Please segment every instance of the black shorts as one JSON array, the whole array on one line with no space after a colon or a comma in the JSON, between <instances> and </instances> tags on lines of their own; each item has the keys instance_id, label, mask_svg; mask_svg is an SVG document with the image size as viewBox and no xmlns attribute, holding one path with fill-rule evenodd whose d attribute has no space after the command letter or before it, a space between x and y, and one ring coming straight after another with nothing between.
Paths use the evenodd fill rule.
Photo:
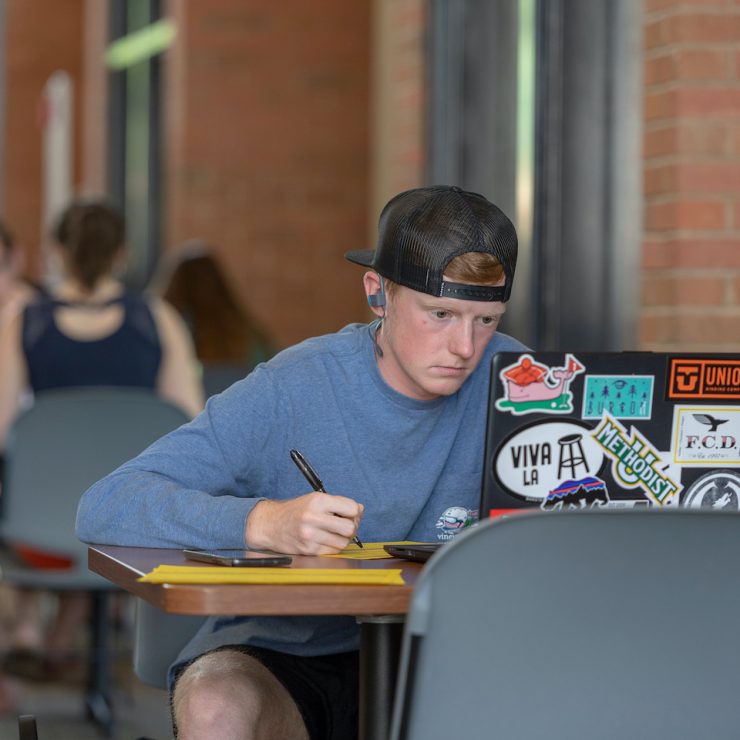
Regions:
<instances>
[{"instance_id":1,"label":"black shorts","mask_svg":"<svg viewBox=\"0 0 740 740\"><path fill-rule=\"evenodd\" d=\"M218 647L214 652L222 650L237 650L255 658L279 680L292 697L302 716L311 740L356 740L358 733L359 651L355 651L331 655L313 657L295 656L263 648L240 645ZM183 666L178 673L179 677L187 666Z\"/></svg>"}]
</instances>

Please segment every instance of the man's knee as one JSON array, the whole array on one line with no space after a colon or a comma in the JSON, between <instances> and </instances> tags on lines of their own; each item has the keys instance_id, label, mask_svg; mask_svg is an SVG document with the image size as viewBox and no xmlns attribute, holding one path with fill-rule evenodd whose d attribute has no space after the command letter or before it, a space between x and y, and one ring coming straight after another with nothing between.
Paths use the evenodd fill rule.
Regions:
<instances>
[{"instance_id":1,"label":"man's knee","mask_svg":"<svg viewBox=\"0 0 740 740\"><path fill-rule=\"evenodd\" d=\"M302 725L302 721L293 701L285 689L259 661L237 650L221 650L201 656L185 670L177 681L173 698L173 717L180 737L186 738L197 728L197 736L206 736L206 731L213 732L215 737L260 737L260 728L270 727L291 717Z\"/></svg>"},{"instance_id":2,"label":"man's knee","mask_svg":"<svg viewBox=\"0 0 740 740\"><path fill-rule=\"evenodd\" d=\"M183 719L196 717L210 724L228 716L233 721L239 713L254 717L264 699L264 680L260 679L259 672L253 664L257 661L241 652L224 650L204 655L191 664L183 673L176 684L173 703L176 720L182 715Z\"/></svg>"}]
</instances>

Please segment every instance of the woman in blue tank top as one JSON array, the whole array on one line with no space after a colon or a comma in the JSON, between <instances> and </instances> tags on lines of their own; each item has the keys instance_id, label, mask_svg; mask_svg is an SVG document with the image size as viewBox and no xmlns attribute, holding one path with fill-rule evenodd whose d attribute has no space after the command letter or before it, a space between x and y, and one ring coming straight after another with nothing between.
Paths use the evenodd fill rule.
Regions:
<instances>
[{"instance_id":1,"label":"woman in blue tank top","mask_svg":"<svg viewBox=\"0 0 740 740\"><path fill-rule=\"evenodd\" d=\"M152 388L193 415L200 411L203 401L196 361L188 332L176 311L163 301L128 292L115 275L125 258L124 220L116 209L101 201L79 201L66 208L54 230L53 255L61 266L61 279L6 323L0 335L0 446L18 406L18 399L26 391L37 393L48 389L75 386L123 386Z\"/></svg>"}]
</instances>

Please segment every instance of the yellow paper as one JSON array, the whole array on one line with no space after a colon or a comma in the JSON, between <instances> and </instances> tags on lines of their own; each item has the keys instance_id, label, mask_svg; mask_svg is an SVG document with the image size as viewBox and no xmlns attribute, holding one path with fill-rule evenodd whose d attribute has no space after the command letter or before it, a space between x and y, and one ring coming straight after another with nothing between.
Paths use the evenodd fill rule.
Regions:
<instances>
[{"instance_id":1,"label":"yellow paper","mask_svg":"<svg viewBox=\"0 0 740 740\"><path fill-rule=\"evenodd\" d=\"M358 545L352 544L345 549L336 554L324 555L324 557L353 559L360 560L368 560L390 558L394 557L383 550L385 545L401 545L418 544L417 542L409 541L398 541L396 542L363 542L363 546L361 549Z\"/></svg>"},{"instance_id":2,"label":"yellow paper","mask_svg":"<svg viewBox=\"0 0 740 740\"><path fill-rule=\"evenodd\" d=\"M319 569L271 567L250 568L213 566L182 566L160 565L147 574L137 579L142 582L176 584L329 584L352 585L405 585L399 569L347 569L335 568Z\"/></svg>"}]
</instances>

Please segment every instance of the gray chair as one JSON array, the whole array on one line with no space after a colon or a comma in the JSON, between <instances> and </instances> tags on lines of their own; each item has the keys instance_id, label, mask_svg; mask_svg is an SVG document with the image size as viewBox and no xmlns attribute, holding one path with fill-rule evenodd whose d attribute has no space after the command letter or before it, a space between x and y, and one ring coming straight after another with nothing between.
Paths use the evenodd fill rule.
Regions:
<instances>
[{"instance_id":1,"label":"gray chair","mask_svg":"<svg viewBox=\"0 0 740 740\"><path fill-rule=\"evenodd\" d=\"M87 545L78 541L73 530L80 495L93 483L141 451L159 437L187 421L187 414L151 391L125 388L81 388L50 391L38 395L32 407L18 416L8 434L3 492L4 506L0 529L3 540L8 545L21 544L51 553L72 557L74 565L68 570L49 570L28 567L5 551L2 558L2 580L20 587L54 590L88 590L93 597L88 684L85 695L88 714L109 735L112 730L108 670L108 596L114 585L87 569Z\"/></svg>"},{"instance_id":2,"label":"gray chair","mask_svg":"<svg viewBox=\"0 0 740 740\"><path fill-rule=\"evenodd\" d=\"M233 384L247 376L254 367L245 363L204 363L202 367L202 382L206 399L225 390Z\"/></svg>"},{"instance_id":3,"label":"gray chair","mask_svg":"<svg viewBox=\"0 0 740 740\"><path fill-rule=\"evenodd\" d=\"M696 510L529 514L485 522L461 535L427 562L415 591L405 629L391 740L433 740L440 738L542 740L588 740L737 738L740 719L737 695L740 678L740 515Z\"/></svg>"},{"instance_id":4,"label":"gray chair","mask_svg":"<svg viewBox=\"0 0 740 740\"><path fill-rule=\"evenodd\" d=\"M160 689L167 689L167 678L169 666L173 663L182 649L195 634L207 617L180 615L167 613L141 599L136 599L136 607L133 662L135 674L143 682Z\"/></svg>"}]
</instances>

